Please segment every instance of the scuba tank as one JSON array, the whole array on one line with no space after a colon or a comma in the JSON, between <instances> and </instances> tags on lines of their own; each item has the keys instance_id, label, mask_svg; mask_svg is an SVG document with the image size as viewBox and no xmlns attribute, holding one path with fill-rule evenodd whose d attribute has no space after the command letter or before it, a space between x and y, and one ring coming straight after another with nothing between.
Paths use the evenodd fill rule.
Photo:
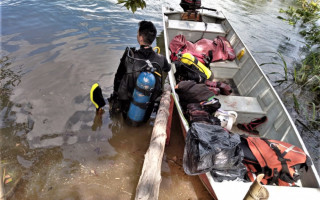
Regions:
<instances>
[{"instance_id":1,"label":"scuba tank","mask_svg":"<svg viewBox=\"0 0 320 200\"><path fill-rule=\"evenodd\" d=\"M204 73L205 74L207 79L209 80L213 80L213 75L212 71L203 64L196 58L191 54L189 53L184 53L181 58L181 62L186 64L189 65L194 65L199 71Z\"/></svg>"},{"instance_id":2,"label":"scuba tank","mask_svg":"<svg viewBox=\"0 0 320 200\"><path fill-rule=\"evenodd\" d=\"M129 110L128 113L128 117L131 122L133 122L133 125L137 125L141 122L143 122L150 98L155 87L156 80L154 75L153 73L154 69L151 64L149 60L145 61L147 62L149 66L146 71L140 73L137 79L135 88L133 92L133 98L130 104Z\"/></svg>"}]
</instances>

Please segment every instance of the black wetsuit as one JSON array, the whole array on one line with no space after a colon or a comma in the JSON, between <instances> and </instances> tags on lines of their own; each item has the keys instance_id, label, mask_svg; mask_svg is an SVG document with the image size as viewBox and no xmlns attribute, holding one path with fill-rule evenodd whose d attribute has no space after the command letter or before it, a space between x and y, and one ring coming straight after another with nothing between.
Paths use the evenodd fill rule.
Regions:
<instances>
[{"instance_id":1,"label":"black wetsuit","mask_svg":"<svg viewBox=\"0 0 320 200\"><path fill-rule=\"evenodd\" d=\"M145 61L131 59L127 56L129 49L128 47L125 52L120 61L120 63L114 79L114 93L120 103L122 112L124 117L126 117L132 98L133 91L136 85L136 81L143 67L147 65ZM132 57L140 59L149 60L153 65L156 69L157 74L155 74L156 79L156 83L154 91L151 96L149 105L148 105L145 116L144 121L148 120L153 110L154 104L157 99L162 93L162 84L161 80L164 73L170 71L171 68L167 60L164 56L157 53L153 51L152 47L145 48L144 46L141 46L139 50L135 50L131 48L133 54Z\"/></svg>"}]
</instances>

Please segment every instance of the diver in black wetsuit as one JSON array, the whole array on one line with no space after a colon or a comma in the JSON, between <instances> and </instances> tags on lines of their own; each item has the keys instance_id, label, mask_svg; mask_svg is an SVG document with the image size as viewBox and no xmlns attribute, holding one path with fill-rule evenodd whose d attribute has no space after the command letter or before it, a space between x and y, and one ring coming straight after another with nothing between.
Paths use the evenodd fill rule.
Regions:
<instances>
[{"instance_id":1,"label":"diver in black wetsuit","mask_svg":"<svg viewBox=\"0 0 320 200\"><path fill-rule=\"evenodd\" d=\"M114 79L114 91L111 95L109 99L110 105L110 112L115 113L121 111L125 119L132 99L133 90L134 90L136 86L136 82L137 78L142 70L142 67L146 65L145 60L148 60L152 63L157 63L152 66L157 70L153 73L155 74L156 82L155 87L151 95L150 100L147 105L145 116L143 121L145 122L149 119L151 114L154 108L155 103L160 101L160 97L162 93L162 83L161 83L163 72L168 72L171 68L166 58L159 54L154 51L151 46L156 37L157 32L156 28L152 22L148 21L139 21L139 27L137 35L137 40L141 48L137 50L134 48L127 48L124 53L122 57Z\"/></svg>"}]
</instances>

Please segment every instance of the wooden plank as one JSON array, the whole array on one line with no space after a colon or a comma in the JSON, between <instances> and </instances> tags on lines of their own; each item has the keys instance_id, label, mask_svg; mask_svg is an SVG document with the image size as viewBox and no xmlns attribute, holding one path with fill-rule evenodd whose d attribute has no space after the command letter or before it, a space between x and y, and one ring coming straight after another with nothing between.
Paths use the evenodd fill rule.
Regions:
<instances>
[{"instance_id":1,"label":"wooden plank","mask_svg":"<svg viewBox=\"0 0 320 200\"><path fill-rule=\"evenodd\" d=\"M158 199L160 183L161 181L161 165L165 146L166 138L166 131L168 119L170 114L169 110L171 99L171 90L169 84L166 84L165 87L164 92L162 96L159 108L155 122L151 138L149 147L145 155L145 158L141 174L136 190L136 194L135 199L137 200Z\"/></svg>"}]
</instances>

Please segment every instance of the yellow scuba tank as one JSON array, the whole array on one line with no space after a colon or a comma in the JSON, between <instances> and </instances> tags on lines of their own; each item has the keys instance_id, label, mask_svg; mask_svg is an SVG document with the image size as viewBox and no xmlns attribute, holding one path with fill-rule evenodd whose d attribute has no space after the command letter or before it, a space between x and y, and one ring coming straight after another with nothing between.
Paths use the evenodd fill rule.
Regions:
<instances>
[{"instance_id":1,"label":"yellow scuba tank","mask_svg":"<svg viewBox=\"0 0 320 200\"><path fill-rule=\"evenodd\" d=\"M213 80L213 74L211 70L209 69L196 58L191 54L189 53L184 53L181 58L181 62L184 63L188 65L193 65L197 67L199 71L203 72L208 80Z\"/></svg>"}]
</instances>

